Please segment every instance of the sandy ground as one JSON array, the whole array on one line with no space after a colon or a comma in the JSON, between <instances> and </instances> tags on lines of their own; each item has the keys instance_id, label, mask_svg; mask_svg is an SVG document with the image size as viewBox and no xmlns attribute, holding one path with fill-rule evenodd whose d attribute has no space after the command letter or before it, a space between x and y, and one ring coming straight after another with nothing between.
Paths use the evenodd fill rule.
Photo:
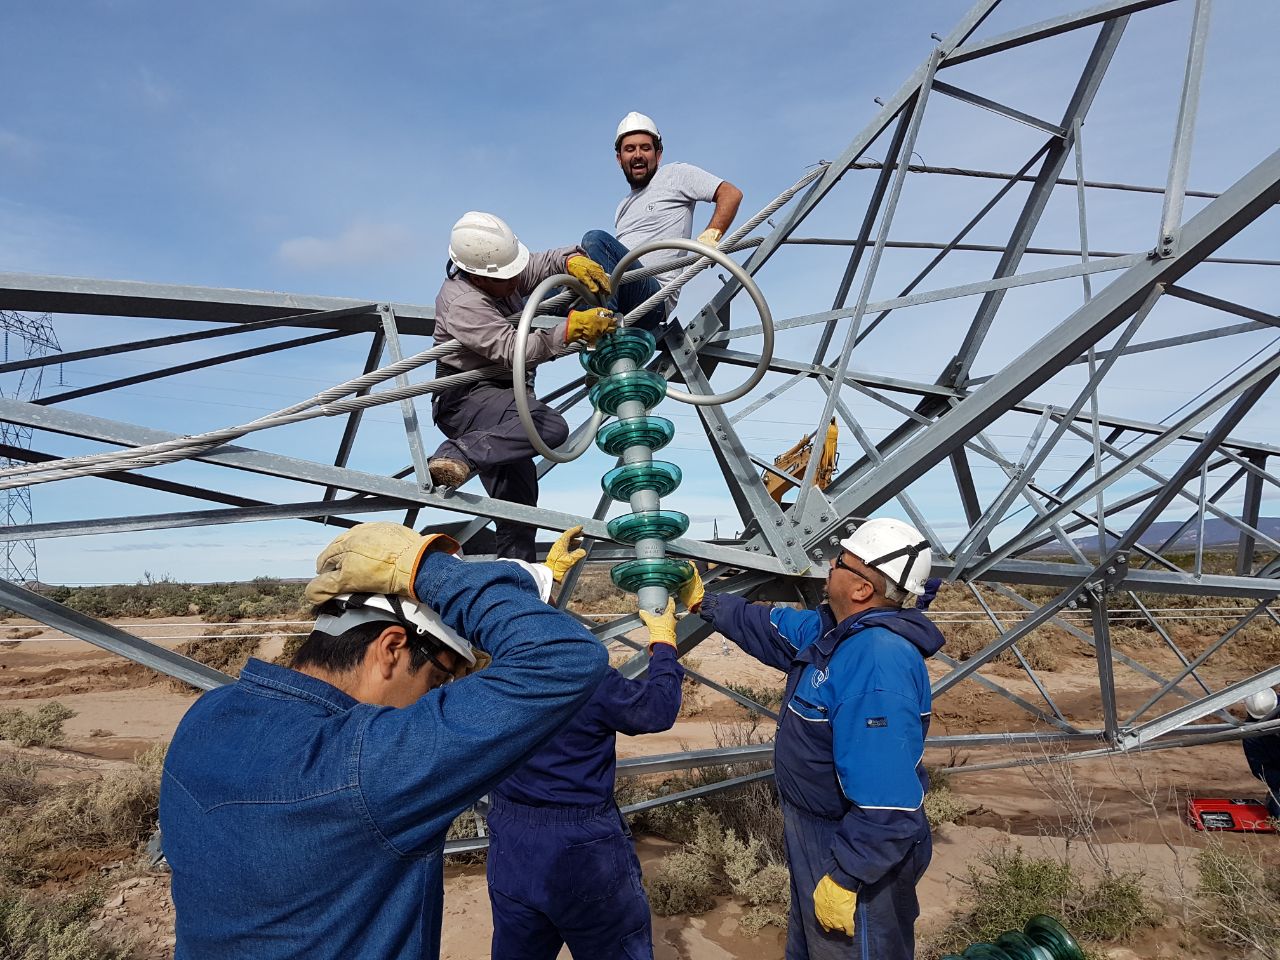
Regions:
<instances>
[{"instance_id":1,"label":"sandy ground","mask_svg":"<svg viewBox=\"0 0 1280 960\"><path fill-rule=\"evenodd\" d=\"M934 860L922 883L919 931L924 936L944 927L963 891L959 878L983 851L1003 842L1020 843L1030 853L1062 851L1063 793L1094 809L1098 837L1113 865L1143 871L1160 898L1173 906L1194 877L1190 863L1202 838L1180 824L1186 796L1252 796L1259 792L1235 744L1070 765L1067 777L1023 769L953 774L951 785L968 809L962 825L948 825L936 832ZM78 712L64 727L67 739L61 750L40 752L58 764L56 775L75 780L131 758L153 742L167 739L194 698L145 670L81 642L33 638L14 643L5 640L40 628L8 620L0 629L0 703L31 709L54 698ZM783 934L770 928L750 939L738 929L739 906L725 902L703 917L654 918L655 956L660 960L716 960L733 957L782 957ZM98 922L103 931L138 941L140 960L172 960L172 912L165 875L143 874L116 883ZM483 867L448 867L443 955L450 960L481 960L489 956L490 923ZM626 757L714 746L726 727L744 722L745 711L716 693L704 690L672 732L638 738L619 737L619 755ZM1021 708L969 684L962 684L936 703L935 732L955 733L1034 728ZM1096 664L1091 658L1068 657L1060 669L1042 676L1067 718L1096 716ZM762 686L780 684L781 676L730 646L727 654L715 635L692 654L699 671L718 681ZM1167 942L1156 936L1112 953L1115 958L1213 956L1192 944ZM1128 669L1117 674L1120 709L1136 709L1152 691L1152 682ZM935 766L962 766L1010 757L1008 751L931 751L925 759ZM180 622L127 627L133 633L154 638L200 632L197 617ZM1029 701L1040 702L1031 681L1013 669L996 666L992 675ZM642 836L637 843L644 868L649 869L674 845ZM1144 651L1143 662L1167 675L1176 669L1172 657ZM1208 671L1214 681L1230 680L1231 665ZM1275 837L1229 838L1237 843L1278 843ZM1073 853L1088 868L1089 851L1078 844ZM268 658L278 652L279 640L259 652ZM156 639L169 647L181 641Z\"/></svg>"}]
</instances>

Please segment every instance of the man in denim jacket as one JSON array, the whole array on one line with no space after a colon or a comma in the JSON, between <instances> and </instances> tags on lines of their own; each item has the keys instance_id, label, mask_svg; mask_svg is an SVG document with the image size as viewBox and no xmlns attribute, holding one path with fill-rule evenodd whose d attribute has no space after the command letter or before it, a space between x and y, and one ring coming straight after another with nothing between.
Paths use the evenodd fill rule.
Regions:
<instances>
[{"instance_id":1,"label":"man in denim jacket","mask_svg":"<svg viewBox=\"0 0 1280 960\"><path fill-rule=\"evenodd\" d=\"M548 556L548 570L509 562L465 563L449 555L458 545L442 535L423 537L394 523L361 524L338 537L321 555L306 595L322 605L320 618L291 669L251 660L237 683L209 692L193 705L178 728L167 756L161 791L161 820L176 912L176 960L306 958L310 960L419 960L439 957L443 894L441 853L447 829L457 814L514 771L570 718L594 691L608 665L604 648L576 620L542 602L537 581L572 566L581 553L568 551L568 532ZM472 643L493 658L488 668L455 684L447 682L477 659Z\"/></svg>"}]
</instances>

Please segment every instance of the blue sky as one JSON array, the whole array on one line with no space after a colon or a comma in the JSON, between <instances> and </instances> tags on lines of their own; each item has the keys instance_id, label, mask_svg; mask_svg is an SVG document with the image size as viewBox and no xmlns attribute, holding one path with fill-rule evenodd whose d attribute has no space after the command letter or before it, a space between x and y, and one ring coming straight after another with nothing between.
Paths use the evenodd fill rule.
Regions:
<instances>
[{"instance_id":1,"label":"blue sky","mask_svg":"<svg viewBox=\"0 0 1280 960\"><path fill-rule=\"evenodd\" d=\"M608 226L625 187L610 149L616 120L633 108L653 114L665 134L665 159L694 161L744 189L743 218L823 159L833 159L919 63L969 6L948 0L896 4L829 2L614 5L480 2L452 5L271 0L194 6L134 0L4 6L0 30L9 39L0 76L0 270L314 293L430 304L439 285L449 224L468 208L499 212L534 249L575 242L585 229ZM41 577L52 582L132 581L147 572L191 580L304 574L330 532L302 521L45 541L39 546ZM1087 177L1163 184L1193 5L1182 2L1134 16L1084 133ZM1190 185L1215 190L1235 180L1275 148L1280 119L1269 77L1280 9L1268 0L1235 0L1215 5ZM248 421L358 373L368 342L351 340L69 403L67 408L183 433ZM947 72L947 80L1056 122L1096 31L1092 29ZM1101 394L1112 412L1158 420L1271 339L1253 334L1175 355L1127 360ZM916 150L926 163L1012 170L1040 144L1040 133L935 95ZM853 367L931 380L954 350L975 300L903 310L855 355ZM688 477L669 505L694 515L696 536L739 527L689 408L663 405L682 431L669 454ZM893 238L946 239L995 188L993 182L909 177ZM779 318L828 309L846 252L793 247L762 271L760 283ZM196 504L85 479L34 488L37 521L195 508ZM1077 279L1012 292L977 368L992 373L1034 341L1037 317L1062 318L1082 297ZM1089 194L1092 246L1134 252L1152 246L1160 211L1159 197ZM740 427L753 451L772 457L813 426L821 407L816 391L801 387ZM60 371L67 384L83 385L278 337L89 361ZM54 326L65 350L174 332L174 322L57 316ZM1280 308L1269 268L1202 267L1196 286L1268 311ZM388 406L372 414L352 465L386 473L409 462L397 411ZM598 497L598 475L611 465L595 450L545 484L544 505L578 512ZM799 233L850 236L873 174L853 172ZM182 464L156 474L267 498L311 499L313 489ZM324 462L342 426L327 422L257 434L246 444ZM1230 322L1177 302L1154 313L1139 340ZM940 532L958 529L959 508L945 483L925 477L911 491ZM980 31L984 35L1087 4L1008 0ZM1034 242L1069 247L1076 241L1075 194L1061 190ZM929 255L906 252L887 255L872 298L891 297ZM928 288L989 278L993 259L969 253L938 271ZM1277 256L1274 212L1228 248L1243 255ZM1018 191L972 239L1000 243L1022 195ZM1032 425L1012 418L992 438L1015 456ZM868 401L854 406L874 438L897 422ZM807 357L816 327L779 338L782 355ZM1082 370L1075 367L1036 395L1065 403ZM688 313L715 288L704 279L681 300ZM1261 406L1247 427L1265 437L1273 404ZM38 447L80 453L90 445L41 438ZM573 375L569 359L542 375L547 386ZM999 489L999 472L978 470L984 491ZM1065 262L1036 256L1024 271Z\"/></svg>"}]
</instances>

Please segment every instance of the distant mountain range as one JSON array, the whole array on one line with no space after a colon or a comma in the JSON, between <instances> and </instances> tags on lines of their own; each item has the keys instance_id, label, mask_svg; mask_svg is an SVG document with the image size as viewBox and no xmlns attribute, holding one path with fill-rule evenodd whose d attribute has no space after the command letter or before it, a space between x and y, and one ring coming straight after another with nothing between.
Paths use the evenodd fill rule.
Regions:
<instances>
[{"instance_id":1,"label":"distant mountain range","mask_svg":"<svg viewBox=\"0 0 1280 960\"><path fill-rule=\"evenodd\" d=\"M1206 519L1203 532L1205 550L1235 548L1239 542L1240 530L1221 519L1211 517ZM1138 541L1141 546L1151 549L1158 548L1183 525L1181 521L1160 521L1151 525ZM1167 550L1182 551L1195 550L1200 534L1199 523L1193 523ZM1257 529L1276 540L1280 540L1280 517L1262 517L1258 522ZM1075 538L1074 542L1087 552L1096 552L1098 541L1095 535ZM1047 545L1038 552L1062 552L1061 546ZM1114 546L1116 538L1108 535L1107 542L1108 547Z\"/></svg>"}]
</instances>

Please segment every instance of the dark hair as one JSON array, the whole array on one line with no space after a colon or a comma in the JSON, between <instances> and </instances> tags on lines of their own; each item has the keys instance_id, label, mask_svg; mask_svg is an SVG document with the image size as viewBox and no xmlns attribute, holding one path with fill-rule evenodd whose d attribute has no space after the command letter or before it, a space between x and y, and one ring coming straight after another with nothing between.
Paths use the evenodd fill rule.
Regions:
<instances>
[{"instance_id":1,"label":"dark hair","mask_svg":"<svg viewBox=\"0 0 1280 960\"><path fill-rule=\"evenodd\" d=\"M635 133L645 134L650 136L655 153L662 151L662 141L661 137L645 130L627 131L615 139L615 153L620 153L621 142L625 137Z\"/></svg>"},{"instance_id":2,"label":"dark hair","mask_svg":"<svg viewBox=\"0 0 1280 960\"><path fill-rule=\"evenodd\" d=\"M311 666L330 673L342 673L353 669L363 660L368 646L390 626L398 625L396 621L388 619L384 622L358 624L336 637L313 631L295 652L292 661L292 667ZM410 655L410 673L417 673L430 659L431 654L443 648L430 642L426 637L418 637L412 628L406 628ZM332 600L315 608L311 615L341 615L342 607Z\"/></svg>"}]
</instances>

